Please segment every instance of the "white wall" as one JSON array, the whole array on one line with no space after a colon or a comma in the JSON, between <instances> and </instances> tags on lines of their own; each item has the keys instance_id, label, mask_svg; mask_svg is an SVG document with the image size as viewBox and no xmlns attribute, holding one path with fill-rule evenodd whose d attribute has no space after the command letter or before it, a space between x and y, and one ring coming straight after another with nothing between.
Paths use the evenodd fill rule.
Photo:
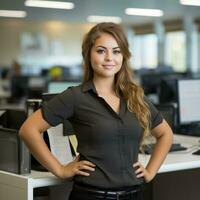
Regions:
<instances>
[{"instance_id":1,"label":"white wall","mask_svg":"<svg viewBox=\"0 0 200 200\"><path fill-rule=\"evenodd\" d=\"M36 65L40 63L43 64L50 62L57 61L69 63L76 62L75 64L81 61L81 46L83 35L93 26L90 24L69 24L65 22L59 21L45 21L41 22L9 19L10 20L0 20L0 66L7 66L11 65L13 59L16 59L22 62L35 64ZM33 33L38 33L42 35L46 42L46 51L42 54L33 54L25 55L20 45L22 33L24 32Z\"/></svg>"}]
</instances>

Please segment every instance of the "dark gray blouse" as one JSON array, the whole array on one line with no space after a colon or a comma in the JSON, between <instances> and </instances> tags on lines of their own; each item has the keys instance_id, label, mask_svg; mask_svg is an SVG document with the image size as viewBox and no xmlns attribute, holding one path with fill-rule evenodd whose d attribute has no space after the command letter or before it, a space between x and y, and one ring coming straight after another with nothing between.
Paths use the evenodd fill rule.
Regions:
<instances>
[{"instance_id":1,"label":"dark gray blouse","mask_svg":"<svg viewBox=\"0 0 200 200\"><path fill-rule=\"evenodd\" d=\"M101 188L111 188L129 186L140 184L142 180L137 178L132 165L138 160L139 146L140 141L143 131L134 113L129 112L127 108L124 100L120 97L120 110L118 114L108 105L104 99L98 96L94 85L92 81L76 87L72 87L66 90L49 101L44 103L42 107L42 113L43 117L51 126L55 126L67 119L71 122L78 140L78 146L77 150L80 154L82 160L84 159L90 161L96 165L95 171L90 173L89 177L81 176L75 176L75 182ZM151 128L155 127L162 122L162 117L151 103L146 99L147 102L150 108L151 116Z\"/></svg>"}]
</instances>

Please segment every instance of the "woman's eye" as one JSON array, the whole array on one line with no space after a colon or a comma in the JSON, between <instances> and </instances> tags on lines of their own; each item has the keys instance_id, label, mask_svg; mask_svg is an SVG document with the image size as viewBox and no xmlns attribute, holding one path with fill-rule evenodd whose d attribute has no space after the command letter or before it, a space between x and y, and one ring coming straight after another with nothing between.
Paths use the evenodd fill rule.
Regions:
<instances>
[{"instance_id":1,"label":"woman's eye","mask_svg":"<svg viewBox=\"0 0 200 200\"><path fill-rule=\"evenodd\" d=\"M101 54L105 52L104 51L103 49L99 49L98 48L97 53Z\"/></svg>"},{"instance_id":2,"label":"woman's eye","mask_svg":"<svg viewBox=\"0 0 200 200\"><path fill-rule=\"evenodd\" d=\"M119 50L115 50L114 49L113 54L120 54L122 52Z\"/></svg>"}]
</instances>

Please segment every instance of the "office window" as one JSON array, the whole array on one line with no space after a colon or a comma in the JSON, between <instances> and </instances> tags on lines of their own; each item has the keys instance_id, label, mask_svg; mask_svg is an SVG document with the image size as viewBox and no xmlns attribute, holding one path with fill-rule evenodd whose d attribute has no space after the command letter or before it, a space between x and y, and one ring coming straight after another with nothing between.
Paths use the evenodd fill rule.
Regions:
<instances>
[{"instance_id":1,"label":"office window","mask_svg":"<svg viewBox=\"0 0 200 200\"><path fill-rule=\"evenodd\" d=\"M139 69L143 67L148 68L155 68L157 65L157 38L156 34L152 33L151 34L135 35L133 40L133 44L131 50L132 53L131 64L132 62L135 69Z\"/></svg>"},{"instance_id":2,"label":"office window","mask_svg":"<svg viewBox=\"0 0 200 200\"><path fill-rule=\"evenodd\" d=\"M165 63L168 65L172 66L174 70L178 72L182 72L186 71L186 36L184 32L185 31L175 31L171 32L167 32L166 34L165 43Z\"/></svg>"}]
</instances>

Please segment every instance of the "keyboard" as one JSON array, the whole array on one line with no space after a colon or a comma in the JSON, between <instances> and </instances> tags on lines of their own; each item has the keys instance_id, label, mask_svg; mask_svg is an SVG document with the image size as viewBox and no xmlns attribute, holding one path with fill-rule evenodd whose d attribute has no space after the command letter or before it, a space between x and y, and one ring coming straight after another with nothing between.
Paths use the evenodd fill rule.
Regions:
<instances>
[{"instance_id":1,"label":"keyboard","mask_svg":"<svg viewBox=\"0 0 200 200\"><path fill-rule=\"evenodd\" d=\"M169 151L169 152L173 152L187 150L187 148L183 146L179 143L173 143L171 146L170 150ZM153 148L155 144L149 144L145 146L144 149L144 153L147 154L151 154L153 150Z\"/></svg>"},{"instance_id":2,"label":"keyboard","mask_svg":"<svg viewBox=\"0 0 200 200\"><path fill-rule=\"evenodd\" d=\"M170 149L170 152L179 151L187 150L187 148L183 146L179 143L173 143Z\"/></svg>"},{"instance_id":3,"label":"keyboard","mask_svg":"<svg viewBox=\"0 0 200 200\"><path fill-rule=\"evenodd\" d=\"M200 155L200 149L197 150L191 154L195 155Z\"/></svg>"}]
</instances>

